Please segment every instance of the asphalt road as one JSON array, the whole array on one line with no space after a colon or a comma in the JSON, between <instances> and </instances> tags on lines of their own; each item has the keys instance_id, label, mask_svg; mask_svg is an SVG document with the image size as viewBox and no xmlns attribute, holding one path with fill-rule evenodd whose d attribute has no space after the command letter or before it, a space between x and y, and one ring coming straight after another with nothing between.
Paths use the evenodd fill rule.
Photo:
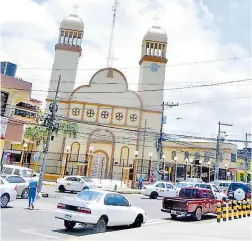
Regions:
<instances>
[{"instance_id":1,"label":"asphalt road","mask_svg":"<svg viewBox=\"0 0 252 241\"><path fill-rule=\"evenodd\" d=\"M69 240L69 238L74 238L95 234L91 228L84 228L80 226L76 228L71 232L67 232L64 228L63 221L54 218L54 213L58 200L65 195L75 195L73 194L63 194L54 191L54 187L45 187L44 191L49 192L49 198L44 198L38 199L35 205L35 210L31 210L27 209L28 204L28 200L23 200L19 199L12 203L10 203L8 208L1 209L1 241L23 240L27 241L29 240L33 241L52 240ZM144 197L140 195L130 195L124 195L135 206L141 207L146 211L148 219L145 226L161 225L166 223L175 222L179 223L181 221L174 221L170 220L169 215L161 212L160 210L161 206L161 199L153 200ZM212 222L213 220L207 218L204 222ZM118 231L118 229L112 229L108 231Z\"/></svg>"}]
</instances>

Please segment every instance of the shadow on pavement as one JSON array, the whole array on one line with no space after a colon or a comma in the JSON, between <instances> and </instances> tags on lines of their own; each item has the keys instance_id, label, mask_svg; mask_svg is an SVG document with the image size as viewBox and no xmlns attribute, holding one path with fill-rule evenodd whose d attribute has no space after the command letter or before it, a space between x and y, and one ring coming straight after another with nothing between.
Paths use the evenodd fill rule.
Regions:
<instances>
[{"instance_id":1,"label":"shadow on pavement","mask_svg":"<svg viewBox=\"0 0 252 241\"><path fill-rule=\"evenodd\" d=\"M52 230L52 231L57 233L71 235L77 237L85 236L89 235L96 234L95 230L91 226L87 227L78 226L73 229L74 230L69 231L65 229L58 229ZM123 230L128 229L128 227L116 227L110 228L108 227L106 232L111 232Z\"/></svg>"},{"instance_id":2,"label":"shadow on pavement","mask_svg":"<svg viewBox=\"0 0 252 241\"><path fill-rule=\"evenodd\" d=\"M199 221L197 221L192 217L177 217L177 219L173 220L170 218L162 218L165 220L177 221L182 222L190 222L194 223L193 222L197 223L201 221ZM211 220L216 219L216 215L212 215L211 214L207 215L203 215L202 218L201 222L202 221L209 220Z\"/></svg>"}]
</instances>

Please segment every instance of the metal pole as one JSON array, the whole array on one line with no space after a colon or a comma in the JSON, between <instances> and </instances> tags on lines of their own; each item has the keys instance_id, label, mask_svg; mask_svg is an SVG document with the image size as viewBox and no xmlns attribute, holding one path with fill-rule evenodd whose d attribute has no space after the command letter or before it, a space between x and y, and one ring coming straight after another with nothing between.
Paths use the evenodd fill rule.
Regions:
<instances>
[{"instance_id":1,"label":"metal pole","mask_svg":"<svg viewBox=\"0 0 252 241\"><path fill-rule=\"evenodd\" d=\"M248 177L248 136L252 136L251 135L250 133L246 133L245 136L245 183L247 183Z\"/></svg>"},{"instance_id":2,"label":"metal pole","mask_svg":"<svg viewBox=\"0 0 252 241\"><path fill-rule=\"evenodd\" d=\"M219 156L220 142L219 144L220 138L220 127L221 123L219 121L218 123L218 134L217 138L216 151L216 162L215 167L214 180L218 180L219 174Z\"/></svg>"},{"instance_id":3,"label":"metal pole","mask_svg":"<svg viewBox=\"0 0 252 241\"><path fill-rule=\"evenodd\" d=\"M143 172L142 168L143 170L143 165L144 153L145 147L146 133L147 123L147 119L145 119L144 132L143 142L142 149L142 158L141 163L141 167L140 171L141 169L141 174Z\"/></svg>"},{"instance_id":4,"label":"metal pole","mask_svg":"<svg viewBox=\"0 0 252 241\"><path fill-rule=\"evenodd\" d=\"M38 186L38 191L40 194L42 187L44 174L45 172L46 164L48 153L49 147L49 143L53 132L53 128L55 127L56 114L57 110L57 103L59 88L61 79L61 75L59 75L58 84L57 82L57 87L54 100L53 99L53 103L51 113L52 113L47 120L48 128L48 133L45 146L44 149L44 155L41 169Z\"/></svg>"}]
</instances>

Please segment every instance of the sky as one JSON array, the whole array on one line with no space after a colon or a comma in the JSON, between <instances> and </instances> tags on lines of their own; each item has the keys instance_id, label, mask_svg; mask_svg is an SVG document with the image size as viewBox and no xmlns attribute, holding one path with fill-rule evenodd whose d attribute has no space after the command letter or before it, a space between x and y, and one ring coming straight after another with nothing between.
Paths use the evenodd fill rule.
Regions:
<instances>
[{"instance_id":1,"label":"sky","mask_svg":"<svg viewBox=\"0 0 252 241\"><path fill-rule=\"evenodd\" d=\"M166 102L179 103L179 106L165 111L168 121L164 128L167 133L217 137L218 121L233 124L232 128L223 126L222 130L227 132L229 139L245 140L245 132L252 132L252 103L251 94L252 80L217 86L174 90L174 88L238 80L251 79L251 0L120 0L117 17L114 39L113 52L116 59L113 67L117 68L125 74L131 89L136 90L139 76L139 67L138 63L140 59L142 39L153 23L153 18L158 14L160 26L166 31L168 36L167 63L164 89L165 91L164 98ZM10 0L1 2L1 39L0 60L13 62L18 65L17 75L33 83L33 97L44 101L47 94L54 54L54 47L57 40L59 25L63 18L74 12L73 5L79 4L78 13L85 25L82 57L79 62L79 67L76 79L76 87L87 83L95 72L106 65L112 20L112 10L113 0ZM180 120L172 120L177 118L183 118Z\"/></svg>"}]
</instances>

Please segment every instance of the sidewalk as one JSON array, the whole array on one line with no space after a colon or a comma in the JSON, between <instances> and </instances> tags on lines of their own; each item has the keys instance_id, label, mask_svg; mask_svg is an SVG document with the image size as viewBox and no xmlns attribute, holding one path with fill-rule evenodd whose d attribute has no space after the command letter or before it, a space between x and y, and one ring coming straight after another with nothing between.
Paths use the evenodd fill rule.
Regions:
<instances>
[{"instance_id":1,"label":"sidewalk","mask_svg":"<svg viewBox=\"0 0 252 241\"><path fill-rule=\"evenodd\" d=\"M195 222L180 222L172 221L168 223L148 226L144 226L140 228L128 230L124 230L104 233L102 234L96 234L88 236L79 237L78 239L69 239L72 241L78 240L79 241L89 240L90 241L96 240L111 241L125 240L138 241L151 241L155 240L164 241L170 240L175 241L186 241L184 240L192 241L228 241L235 240L244 241L251 240L251 224L252 218L243 218L245 219L234 220L230 222L221 223L217 223L216 220Z\"/></svg>"}]
</instances>

